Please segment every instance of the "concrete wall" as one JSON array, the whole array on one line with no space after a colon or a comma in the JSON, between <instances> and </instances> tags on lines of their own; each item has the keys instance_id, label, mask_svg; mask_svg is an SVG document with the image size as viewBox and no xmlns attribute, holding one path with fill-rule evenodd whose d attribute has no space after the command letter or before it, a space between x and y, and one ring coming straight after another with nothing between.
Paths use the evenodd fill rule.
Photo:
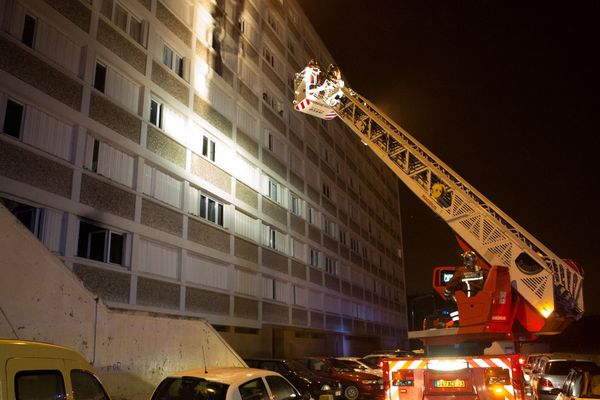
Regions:
<instances>
[{"instance_id":1,"label":"concrete wall","mask_svg":"<svg viewBox=\"0 0 600 400\"><path fill-rule=\"evenodd\" d=\"M148 398L156 384L167 374L176 371L204 366L204 358L208 366L241 366L245 365L236 353L206 321L199 319L191 319L109 309L90 292L83 285L59 259L51 253L24 227L4 207L0 205L0 325L0 337L45 341L64 345L78 350L94 365L114 400L125 399L135 400Z\"/></svg>"}]
</instances>

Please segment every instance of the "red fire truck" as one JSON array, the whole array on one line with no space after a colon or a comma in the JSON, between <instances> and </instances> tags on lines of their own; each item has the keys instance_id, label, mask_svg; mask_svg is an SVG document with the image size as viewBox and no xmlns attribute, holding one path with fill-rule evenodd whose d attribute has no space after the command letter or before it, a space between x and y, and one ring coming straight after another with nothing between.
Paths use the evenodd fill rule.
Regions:
<instances>
[{"instance_id":1,"label":"red fire truck","mask_svg":"<svg viewBox=\"0 0 600 400\"><path fill-rule=\"evenodd\" d=\"M519 341L532 339L539 335L560 333L570 323L583 315L583 271L572 261L561 259L524 229L365 98L346 86L337 67L331 65L327 71L320 70L318 63L312 61L295 78L295 110L326 120L338 117L399 177L401 181L453 230L463 251L476 253L478 271L484 269L486 277L477 293L467 294L460 291L453 293L460 318L458 326L442 329L430 329L409 333L409 338L419 338L428 350L437 349L436 357L424 357L389 359L382 364L388 400L417 400L433 397L451 397L457 399L523 399L524 383L518 350ZM433 288L442 296L448 283L457 272L457 267L439 267L433 270ZM513 355L483 356L483 348L495 341L510 343L508 351L499 352Z\"/></svg>"}]
</instances>

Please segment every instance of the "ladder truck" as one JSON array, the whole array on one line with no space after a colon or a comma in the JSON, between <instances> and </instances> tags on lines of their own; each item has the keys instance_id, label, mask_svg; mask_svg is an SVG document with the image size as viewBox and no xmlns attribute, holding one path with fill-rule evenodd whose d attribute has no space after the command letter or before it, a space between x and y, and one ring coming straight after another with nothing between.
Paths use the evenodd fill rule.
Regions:
<instances>
[{"instance_id":1,"label":"ladder truck","mask_svg":"<svg viewBox=\"0 0 600 400\"><path fill-rule=\"evenodd\" d=\"M294 109L326 121L338 117L357 135L361 142L377 155L415 195L452 229L463 251L476 253L479 266L488 272L480 292L470 297L460 291L454 293L460 319L459 327L409 332L409 338L418 338L428 347L499 341L516 342L533 339L539 335L561 333L571 322L583 316L583 270L573 261L560 258L519 225L368 100L345 85L338 67L331 65L327 71L322 71L317 62L311 60L305 69L295 75ZM392 359L383 362L384 379L388 400L415 399L438 395L496 399L522 399L524 395L522 373L518 355L489 356ZM442 296L446 284L455 272L456 267L438 267L433 269L433 289Z\"/></svg>"}]
</instances>

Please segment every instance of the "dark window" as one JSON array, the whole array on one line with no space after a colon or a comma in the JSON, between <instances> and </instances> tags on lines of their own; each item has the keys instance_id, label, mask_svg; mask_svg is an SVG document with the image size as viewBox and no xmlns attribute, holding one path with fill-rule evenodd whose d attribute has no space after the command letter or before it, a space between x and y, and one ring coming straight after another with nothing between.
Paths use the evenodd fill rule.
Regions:
<instances>
[{"instance_id":1,"label":"dark window","mask_svg":"<svg viewBox=\"0 0 600 400\"><path fill-rule=\"evenodd\" d=\"M121 265L123 264L123 254L125 242L125 235L120 233L113 232L107 229L80 220L78 243L78 249L77 256L103 262L108 262Z\"/></svg>"},{"instance_id":2,"label":"dark window","mask_svg":"<svg viewBox=\"0 0 600 400\"><path fill-rule=\"evenodd\" d=\"M209 139L208 137L204 136L203 139L202 154L205 158L206 157L212 161L215 161L215 143L214 141Z\"/></svg>"},{"instance_id":3,"label":"dark window","mask_svg":"<svg viewBox=\"0 0 600 400\"><path fill-rule=\"evenodd\" d=\"M242 400L269 400L269 396L266 387L260 378L248 382L242 385L240 385L239 390Z\"/></svg>"},{"instance_id":4,"label":"dark window","mask_svg":"<svg viewBox=\"0 0 600 400\"><path fill-rule=\"evenodd\" d=\"M95 75L94 84L94 88L104 93L105 89L106 75L106 66L100 63L96 63Z\"/></svg>"},{"instance_id":5,"label":"dark window","mask_svg":"<svg viewBox=\"0 0 600 400\"><path fill-rule=\"evenodd\" d=\"M86 371L80 370L74 370L70 372L74 395L74 400L109 400L109 398L105 392L100 382L91 374Z\"/></svg>"},{"instance_id":6,"label":"dark window","mask_svg":"<svg viewBox=\"0 0 600 400\"><path fill-rule=\"evenodd\" d=\"M93 148L92 161L91 170L97 173L99 154L99 141L94 139L94 144Z\"/></svg>"},{"instance_id":7,"label":"dark window","mask_svg":"<svg viewBox=\"0 0 600 400\"><path fill-rule=\"evenodd\" d=\"M16 138L20 137L22 123L23 117L24 106L15 102L10 99L7 99L6 110L4 124L3 128L3 132Z\"/></svg>"},{"instance_id":8,"label":"dark window","mask_svg":"<svg viewBox=\"0 0 600 400\"><path fill-rule=\"evenodd\" d=\"M35 33L36 23L36 19L30 15L26 15L25 17L22 38L22 42L29 47L33 48Z\"/></svg>"},{"instance_id":9,"label":"dark window","mask_svg":"<svg viewBox=\"0 0 600 400\"><path fill-rule=\"evenodd\" d=\"M162 111L163 105L157 101L153 99L151 100L150 115L150 122L154 125L160 128L162 128Z\"/></svg>"},{"instance_id":10,"label":"dark window","mask_svg":"<svg viewBox=\"0 0 600 400\"><path fill-rule=\"evenodd\" d=\"M221 226L223 226L223 214L224 208L222 204L218 202L203 195L200 195L200 217L204 218Z\"/></svg>"},{"instance_id":11,"label":"dark window","mask_svg":"<svg viewBox=\"0 0 600 400\"><path fill-rule=\"evenodd\" d=\"M225 400L229 385L200 378L190 377L167 378L162 381L154 393L151 400Z\"/></svg>"},{"instance_id":12,"label":"dark window","mask_svg":"<svg viewBox=\"0 0 600 400\"><path fill-rule=\"evenodd\" d=\"M65 399L65 389L62 374L57 370L45 370L43 371L25 371L17 373L15 377L15 394L16 399L23 400L56 399Z\"/></svg>"},{"instance_id":13,"label":"dark window","mask_svg":"<svg viewBox=\"0 0 600 400\"><path fill-rule=\"evenodd\" d=\"M266 379L269 386L273 395L275 400L299 400L301 397L299 393L295 390L293 386L284 379L278 376L267 376Z\"/></svg>"},{"instance_id":14,"label":"dark window","mask_svg":"<svg viewBox=\"0 0 600 400\"><path fill-rule=\"evenodd\" d=\"M36 236L39 234L41 226L41 210L37 208L27 205L21 205L11 210L15 217Z\"/></svg>"}]
</instances>

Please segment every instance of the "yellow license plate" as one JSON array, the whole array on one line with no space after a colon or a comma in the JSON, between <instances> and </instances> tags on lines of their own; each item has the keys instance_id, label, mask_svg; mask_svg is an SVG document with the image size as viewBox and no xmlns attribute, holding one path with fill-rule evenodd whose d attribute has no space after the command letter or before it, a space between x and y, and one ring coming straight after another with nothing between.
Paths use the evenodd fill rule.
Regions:
<instances>
[{"instance_id":1,"label":"yellow license plate","mask_svg":"<svg viewBox=\"0 0 600 400\"><path fill-rule=\"evenodd\" d=\"M465 381L460 379L455 379L457 380L438 380L434 381L434 387L441 388L464 388L465 386Z\"/></svg>"}]
</instances>

